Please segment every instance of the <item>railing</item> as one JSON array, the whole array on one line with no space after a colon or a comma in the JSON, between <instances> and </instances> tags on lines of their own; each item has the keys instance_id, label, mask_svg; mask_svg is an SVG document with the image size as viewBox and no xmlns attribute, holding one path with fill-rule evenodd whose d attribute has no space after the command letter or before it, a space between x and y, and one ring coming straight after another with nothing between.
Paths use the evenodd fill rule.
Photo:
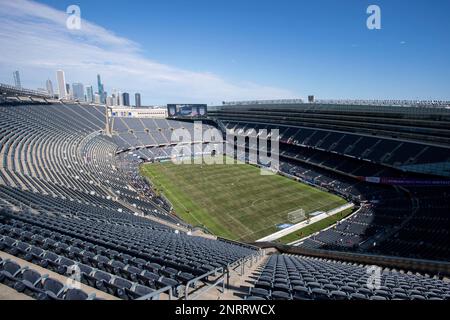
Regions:
<instances>
[{"instance_id":1,"label":"railing","mask_svg":"<svg viewBox=\"0 0 450 320\"><path fill-rule=\"evenodd\" d=\"M184 300L193 300L199 297L205 293L216 287L221 286L220 290L223 294L225 292L225 288L229 288L230 270L236 271L240 276L245 275L245 268L248 263L250 268L260 259L264 256L264 250L258 250L258 252L254 254L244 257L231 264L230 264L225 267L220 267L198 277L191 280L185 285ZM196 283L203 280L204 286L191 292L191 288L194 288ZM212 275L216 276L219 275L212 283L208 283L208 278Z\"/></svg>"},{"instance_id":2,"label":"railing","mask_svg":"<svg viewBox=\"0 0 450 320\"><path fill-rule=\"evenodd\" d=\"M311 104L327 104L350 105L358 105L381 106L398 106L421 107L450 107L450 101L436 100L346 100L348 99L342 100L335 100L329 99L331 100L316 100Z\"/></svg>"},{"instance_id":3,"label":"railing","mask_svg":"<svg viewBox=\"0 0 450 320\"><path fill-rule=\"evenodd\" d=\"M226 105L254 105L275 104L302 104L305 102L301 99L279 99L277 100L265 100L245 101L233 101L227 102L225 101L221 104Z\"/></svg>"},{"instance_id":4,"label":"railing","mask_svg":"<svg viewBox=\"0 0 450 320\"><path fill-rule=\"evenodd\" d=\"M221 292L224 293L225 291L225 279L228 273L228 269L223 268L222 266L211 271L196 278L192 279L186 284L184 296L185 296L185 300L193 300L198 297L215 287L221 284L222 285ZM204 282L205 286L197 290L190 294L190 288L195 286L196 283L204 278L205 280ZM220 273L220 275L212 284L208 284L208 277L214 274L215 276Z\"/></svg>"},{"instance_id":5,"label":"railing","mask_svg":"<svg viewBox=\"0 0 450 320\"><path fill-rule=\"evenodd\" d=\"M171 300L173 299L172 288L171 286L167 286L165 287L160 289L149 294L143 296L135 300L158 300L159 300L161 294L166 292L167 291L169 296L169 300ZM158 298L156 299L156 295Z\"/></svg>"},{"instance_id":6,"label":"railing","mask_svg":"<svg viewBox=\"0 0 450 320\"><path fill-rule=\"evenodd\" d=\"M241 258L235 262L227 266L228 270L232 270L238 273L239 276L243 276L245 273L246 264L249 263L249 265L250 269L253 265L253 263L255 263L262 258L265 254L265 250L264 250L259 249L257 253ZM229 277L229 273L228 271L227 285L228 286Z\"/></svg>"}]
</instances>

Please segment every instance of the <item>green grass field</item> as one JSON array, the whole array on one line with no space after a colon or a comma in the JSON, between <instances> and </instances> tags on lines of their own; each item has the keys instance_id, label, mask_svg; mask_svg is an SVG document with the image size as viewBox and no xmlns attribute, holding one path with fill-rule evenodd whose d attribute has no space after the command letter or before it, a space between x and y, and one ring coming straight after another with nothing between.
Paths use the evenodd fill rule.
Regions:
<instances>
[{"instance_id":1,"label":"green grass field","mask_svg":"<svg viewBox=\"0 0 450 320\"><path fill-rule=\"evenodd\" d=\"M162 192L169 200L174 207L176 214L185 221L195 226L204 226L215 235L234 240L245 241L253 241L277 231L276 225L289 222L287 218L288 213L303 208L307 214L316 211L327 211L347 203L344 199L279 175L260 175L260 169L254 166L240 163L232 165L226 164L203 165L191 164L178 165L170 162L143 165L140 172L149 178L158 192Z\"/></svg>"}]
</instances>

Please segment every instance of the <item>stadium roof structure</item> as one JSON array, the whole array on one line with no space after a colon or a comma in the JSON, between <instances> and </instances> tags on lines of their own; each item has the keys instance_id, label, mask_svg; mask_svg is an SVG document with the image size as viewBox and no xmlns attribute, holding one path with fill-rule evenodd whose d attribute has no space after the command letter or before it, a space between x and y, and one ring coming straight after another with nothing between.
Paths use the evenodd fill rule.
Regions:
<instances>
[{"instance_id":1,"label":"stadium roof structure","mask_svg":"<svg viewBox=\"0 0 450 320\"><path fill-rule=\"evenodd\" d=\"M28 96L42 98L51 98L51 96L47 93L46 92L29 89L17 88L17 87L5 84L0 84L0 94L3 96Z\"/></svg>"},{"instance_id":2,"label":"stadium roof structure","mask_svg":"<svg viewBox=\"0 0 450 320\"><path fill-rule=\"evenodd\" d=\"M308 102L307 104L317 104L340 105L376 106L388 106L411 107L434 108L450 108L450 101L436 100L352 100L348 99L338 100L330 99L328 100L316 100L313 102ZM280 100L266 100L244 101L224 101L222 105L224 106L245 105L274 105L287 104L285 105L294 104L305 104L305 102L301 99L284 99Z\"/></svg>"}]
</instances>

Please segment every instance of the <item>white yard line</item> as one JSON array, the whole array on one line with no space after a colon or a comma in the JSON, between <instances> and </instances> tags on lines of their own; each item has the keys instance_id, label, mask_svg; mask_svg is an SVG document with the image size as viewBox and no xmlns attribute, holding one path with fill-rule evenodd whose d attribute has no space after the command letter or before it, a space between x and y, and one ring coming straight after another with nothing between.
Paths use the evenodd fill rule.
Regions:
<instances>
[{"instance_id":1,"label":"white yard line","mask_svg":"<svg viewBox=\"0 0 450 320\"><path fill-rule=\"evenodd\" d=\"M354 207L354 203L348 203L344 205L327 212L321 214L313 217L308 220L303 221L290 227L276 232L272 234L258 240L255 242L270 242L281 238L305 227L341 212Z\"/></svg>"}]
</instances>

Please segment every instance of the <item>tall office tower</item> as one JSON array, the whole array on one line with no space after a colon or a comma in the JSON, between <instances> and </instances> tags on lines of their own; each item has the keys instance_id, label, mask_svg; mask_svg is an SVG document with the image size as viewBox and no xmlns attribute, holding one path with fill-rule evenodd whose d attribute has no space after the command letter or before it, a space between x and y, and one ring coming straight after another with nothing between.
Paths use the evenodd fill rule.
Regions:
<instances>
[{"instance_id":1,"label":"tall office tower","mask_svg":"<svg viewBox=\"0 0 450 320\"><path fill-rule=\"evenodd\" d=\"M117 93L117 97L118 101L117 99L118 103L118 106L123 106L123 96L121 92L120 91Z\"/></svg>"},{"instance_id":2,"label":"tall office tower","mask_svg":"<svg viewBox=\"0 0 450 320\"><path fill-rule=\"evenodd\" d=\"M129 93L126 93L126 92L122 94L122 99L124 107L125 106L130 106L130 98Z\"/></svg>"},{"instance_id":3,"label":"tall office tower","mask_svg":"<svg viewBox=\"0 0 450 320\"><path fill-rule=\"evenodd\" d=\"M20 89L22 88L21 83L19 71L14 71L16 72L13 72L14 81L15 87Z\"/></svg>"},{"instance_id":4,"label":"tall office tower","mask_svg":"<svg viewBox=\"0 0 450 320\"><path fill-rule=\"evenodd\" d=\"M72 86L72 91L73 99L80 101L85 101L84 90L84 85L81 83L73 83Z\"/></svg>"},{"instance_id":5,"label":"tall office tower","mask_svg":"<svg viewBox=\"0 0 450 320\"><path fill-rule=\"evenodd\" d=\"M89 103L93 103L94 101L94 96L93 87L90 85L86 87L86 94L87 102Z\"/></svg>"},{"instance_id":6,"label":"tall office tower","mask_svg":"<svg viewBox=\"0 0 450 320\"><path fill-rule=\"evenodd\" d=\"M106 101L106 105L109 106L114 106L114 98L112 96L108 96Z\"/></svg>"},{"instance_id":7,"label":"tall office tower","mask_svg":"<svg viewBox=\"0 0 450 320\"><path fill-rule=\"evenodd\" d=\"M117 106L118 104L118 99L117 90L115 89L113 89L111 97L112 97L112 106Z\"/></svg>"},{"instance_id":8,"label":"tall office tower","mask_svg":"<svg viewBox=\"0 0 450 320\"><path fill-rule=\"evenodd\" d=\"M135 105L137 108L141 107L141 97L140 93L136 93L135 96Z\"/></svg>"},{"instance_id":9,"label":"tall office tower","mask_svg":"<svg viewBox=\"0 0 450 320\"><path fill-rule=\"evenodd\" d=\"M46 88L47 92L50 96L54 96L53 86L51 81L49 78L46 82Z\"/></svg>"},{"instance_id":10,"label":"tall office tower","mask_svg":"<svg viewBox=\"0 0 450 320\"><path fill-rule=\"evenodd\" d=\"M95 93L94 96L94 103L99 104L100 104L100 95L97 93Z\"/></svg>"},{"instance_id":11,"label":"tall office tower","mask_svg":"<svg viewBox=\"0 0 450 320\"><path fill-rule=\"evenodd\" d=\"M66 84L66 89L68 99L69 97L70 99L73 93L71 91L70 86L67 82Z\"/></svg>"},{"instance_id":12,"label":"tall office tower","mask_svg":"<svg viewBox=\"0 0 450 320\"><path fill-rule=\"evenodd\" d=\"M58 90L59 99L66 99L68 94L65 80L65 76L64 71L60 70L58 70L56 74Z\"/></svg>"},{"instance_id":13,"label":"tall office tower","mask_svg":"<svg viewBox=\"0 0 450 320\"><path fill-rule=\"evenodd\" d=\"M106 92L105 92L103 83L101 82L101 78L99 74L98 73L97 77L98 93L100 97L101 103L106 103Z\"/></svg>"}]
</instances>

